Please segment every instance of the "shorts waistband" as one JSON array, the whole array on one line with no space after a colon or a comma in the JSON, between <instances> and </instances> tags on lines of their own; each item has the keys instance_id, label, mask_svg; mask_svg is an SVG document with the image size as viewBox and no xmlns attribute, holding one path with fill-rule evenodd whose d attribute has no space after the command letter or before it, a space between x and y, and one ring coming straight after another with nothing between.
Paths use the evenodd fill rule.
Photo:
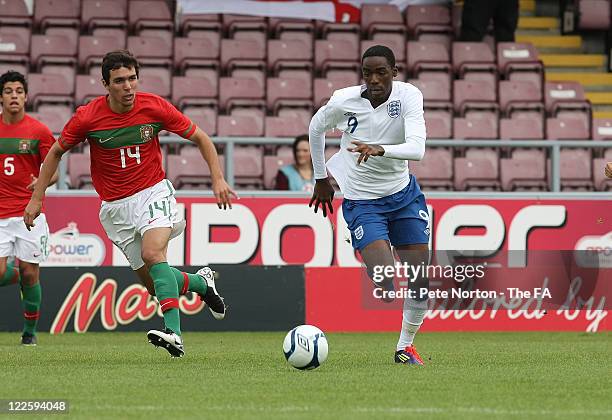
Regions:
<instances>
[{"instance_id":1,"label":"shorts waistband","mask_svg":"<svg viewBox=\"0 0 612 420\"><path fill-rule=\"evenodd\" d=\"M174 194L174 189L172 185L168 179L164 179L159 182L136 193L130 196L122 198L117 200L111 201L102 201L102 205L117 205L125 203L133 200L145 195L153 189L163 184L167 185L170 194Z\"/></svg>"}]
</instances>

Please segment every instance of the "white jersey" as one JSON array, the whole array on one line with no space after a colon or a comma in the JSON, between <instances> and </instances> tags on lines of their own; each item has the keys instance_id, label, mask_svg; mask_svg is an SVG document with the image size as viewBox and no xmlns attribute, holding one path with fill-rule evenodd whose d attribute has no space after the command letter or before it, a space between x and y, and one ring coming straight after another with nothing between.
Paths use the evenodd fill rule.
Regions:
<instances>
[{"instance_id":1,"label":"white jersey","mask_svg":"<svg viewBox=\"0 0 612 420\"><path fill-rule=\"evenodd\" d=\"M389 99L374 109L368 99L361 96L366 89L365 85L348 87L335 91L328 103L319 109L311 120L309 134L315 179L327 178L327 168L337 181L345 198L353 200L362 199L376 199L396 193L409 185L409 173L407 160L419 160L423 158L426 133L423 111L423 97L418 88L408 83L394 81ZM381 145L385 150L384 156L372 156L367 161L357 165L359 154L346 150L354 140L369 144ZM325 164L324 151L324 132L334 128L343 131L341 142L341 150Z\"/></svg>"}]
</instances>

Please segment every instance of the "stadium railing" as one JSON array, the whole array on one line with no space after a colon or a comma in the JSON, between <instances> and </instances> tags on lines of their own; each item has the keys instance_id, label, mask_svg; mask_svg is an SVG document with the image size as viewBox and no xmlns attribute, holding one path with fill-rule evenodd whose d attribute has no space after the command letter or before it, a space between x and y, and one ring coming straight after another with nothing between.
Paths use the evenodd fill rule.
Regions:
<instances>
[{"instance_id":1,"label":"stadium railing","mask_svg":"<svg viewBox=\"0 0 612 420\"><path fill-rule=\"evenodd\" d=\"M427 147L471 148L476 147L499 148L541 148L550 149L551 171L549 192L557 193L561 192L560 165L560 148L586 148L590 149L610 147L610 141L560 140L463 140L445 139L443 140L427 140ZM225 172L226 180L230 186L234 187L234 145L262 145L291 146L295 138L230 137L212 137L214 144L224 144ZM57 185L58 190L67 190L67 159L63 159L60 163L59 177ZM184 139L175 135L161 136L160 141L161 145L185 143ZM340 138L331 138L326 140L326 145L333 146L340 146ZM609 192L589 192L589 195L605 195L609 196ZM506 192L506 194L532 195L524 192ZM539 196L548 192L535 192L531 194ZM486 194L503 194L495 191L487 191ZM459 191L449 191L449 193L459 193ZM477 194L482 195L483 191Z\"/></svg>"}]
</instances>

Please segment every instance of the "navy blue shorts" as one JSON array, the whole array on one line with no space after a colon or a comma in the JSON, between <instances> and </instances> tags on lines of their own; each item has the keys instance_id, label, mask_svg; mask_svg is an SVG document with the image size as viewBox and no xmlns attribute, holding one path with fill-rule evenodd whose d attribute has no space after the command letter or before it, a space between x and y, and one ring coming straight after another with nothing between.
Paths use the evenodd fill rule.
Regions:
<instances>
[{"instance_id":1,"label":"navy blue shorts","mask_svg":"<svg viewBox=\"0 0 612 420\"><path fill-rule=\"evenodd\" d=\"M429 243L431 225L429 215L424 196L414 176L410 174L410 183L403 190L388 196L377 199L363 200L352 200L344 199L342 205L343 215L351 233L352 245L354 249L361 250L369 244L380 239L389 241L394 246Z\"/></svg>"}]
</instances>

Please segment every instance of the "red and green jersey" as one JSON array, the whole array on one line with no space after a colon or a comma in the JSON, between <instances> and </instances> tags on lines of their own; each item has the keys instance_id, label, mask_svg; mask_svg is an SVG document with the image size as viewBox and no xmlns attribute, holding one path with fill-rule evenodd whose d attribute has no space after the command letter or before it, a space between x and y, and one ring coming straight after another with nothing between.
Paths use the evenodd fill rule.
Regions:
<instances>
[{"instance_id":1,"label":"red and green jersey","mask_svg":"<svg viewBox=\"0 0 612 420\"><path fill-rule=\"evenodd\" d=\"M0 116L0 219L12 217L22 216L33 192L26 188L31 182L31 176L38 177L41 164L55 140L51 132L45 125L26 114L22 120L15 124L5 124Z\"/></svg>"},{"instance_id":2,"label":"red and green jersey","mask_svg":"<svg viewBox=\"0 0 612 420\"><path fill-rule=\"evenodd\" d=\"M158 96L150 93L137 92L134 107L128 112L120 114L113 112L110 108L104 95L79 108L64 128L57 142L65 151L86 140L90 143L91 174L94 187L103 201L112 201L127 197L154 185L165 178L158 135L161 130L167 130L188 139L196 131L196 126L170 103Z\"/></svg>"}]
</instances>

